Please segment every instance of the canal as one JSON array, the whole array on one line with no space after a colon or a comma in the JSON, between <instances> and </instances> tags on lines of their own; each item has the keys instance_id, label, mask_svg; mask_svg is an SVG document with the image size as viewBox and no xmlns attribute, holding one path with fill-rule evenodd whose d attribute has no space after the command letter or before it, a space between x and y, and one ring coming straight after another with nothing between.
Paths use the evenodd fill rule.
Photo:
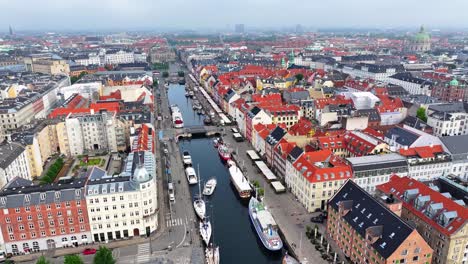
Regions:
<instances>
[{"instance_id":1,"label":"canal","mask_svg":"<svg viewBox=\"0 0 468 264\"><path fill-rule=\"evenodd\" d=\"M201 176L202 184L211 178L216 176L217 182L217 186L213 195L205 199L207 203L207 215L209 215L213 226L213 240L215 244L220 246L220 255L221 263L226 264L243 263L248 264L275 263L281 263L282 253L278 252L273 253L265 249L257 237L253 225L251 224L246 203L240 201L234 188L230 183L230 178L228 170L224 163L220 159L212 143L212 138L196 138L196 139L180 141L179 146L181 151L186 150L190 151L195 169L199 166ZM191 100L184 96L184 87L179 85L171 85L168 93L170 104L177 104L183 113L184 122L186 126L203 124L203 118L193 112ZM190 186L192 196L198 195L198 186Z\"/></svg>"}]
</instances>

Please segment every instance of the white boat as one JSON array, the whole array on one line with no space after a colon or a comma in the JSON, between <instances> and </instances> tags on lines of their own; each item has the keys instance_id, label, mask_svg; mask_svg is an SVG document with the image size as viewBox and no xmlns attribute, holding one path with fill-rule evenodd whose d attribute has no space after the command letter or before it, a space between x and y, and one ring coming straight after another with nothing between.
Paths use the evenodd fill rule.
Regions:
<instances>
[{"instance_id":1,"label":"white boat","mask_svg":"<svg viewBox=\"0 0 468 264\"><path fill-rule=\"evenodd\" d=\"M184 124L182 116L182 114L176 104L171 106L172 120L175 128L183 128Z\"/></svg>"},{"instance_id":2,"label":"white boat","mask_svg":"<svg viewBox=\"0 0 468 264\"><path fill-rule=\"evenodd\" d=\"M193 97L194 96L194 92L193 91L189 91L189 97Z\"/></svg>"},{"instance_id":3,"label":"white boat","mask_svg":"<svg viewBox=\"0 0 468 264\"><path fill-rule=\"evenodd\" d=\"M208 220L204 219L206 220L200 221L199 227L200 225L200 234L202 238L202 239L206 245L209 245L209 242L211 238L212 230L211 224Z\"/></svg>"},{"instance_id":4,"label":"white boat","mask_svg":"<svg viewBox=\"0 0 468 264\"><path fill-rule=\"evenodd\" d=\"M211 178L213 179L208 180L205 185L203 191L203 195L209 196L212 195L215 189L217 184L217 180L215 178Z\"/></svg>"},{"instance_id":5,"label":"white boat","mask_svg":"<svg viewBox=\"0 0 468 264\"><path fill-rule=\"evenodd\" d=\"M192 160L190 154L186 149L184 152L183 150L183 163L186 165L190 165L192 164Z\"/></svg>"},{"instance_id":6,"label":"white boat","mask_svg":"<svg viewBox=\"0 0 468 264\"><path fill-rule=\"evenodd\" d=\"M196 213L199 218L203 220L205 218L206 214L206 205L204 201L200 198L197 198L193 203L194 208Z\"/></svg>"},{"instance_id":7,"label":"white boat","mask_svg":"<svg viewBox=\"0 0 468 264\"><path fill-rule=\"evenodd\" d=\"M185 171L189 184L197 184L198 182L197 176L193 167L187 167L185 170Z\"/></svg>"},{"instance_id":8,"label":"white boat","mask_svg":"<svg viewBox=\"0 0 468 264\"><path fill-rule=\"evenodd\" d=\"M206 248L205 253L206 260L207 264L218 264L220 263L219 246L214 246L210 245L210 246Z\"/></svg>"},{"instance_id":9,"label":"white boat","mask_svg":"<svg viewBox=\"0 0 468 264\"><path fill-rule=\"evenodd\" d=\"M250 184L241 171L232 160L228 161L229 168L230 178L239 195L242 199L247 199L251 197L252 188Z\"/></svg>"}]
</instances>

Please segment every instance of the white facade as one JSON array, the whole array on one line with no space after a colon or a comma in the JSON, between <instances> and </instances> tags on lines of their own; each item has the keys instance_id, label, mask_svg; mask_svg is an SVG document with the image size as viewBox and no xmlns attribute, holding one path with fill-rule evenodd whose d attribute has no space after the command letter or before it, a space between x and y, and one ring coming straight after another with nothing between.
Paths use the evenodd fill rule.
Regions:
<instances>
[{"instance_id":1,"label":"white facade","mask_svg":"<svg viewBox=\"0 0 468 264\"><path fill-rule=\"evenodd\" d=\"M419 181L430 181L445 175L449 175L452 165L451 161L444 162L432 163L428 162L426 163L422 162L420 163L416 161L412 161L408 159L409 170L408 175L411 178L413 178Z\"/></svg>"},{"instance_id":2,"label":"white facade","mask_svg":"<svg viewBox=\"0 0 468 264\"><path fill-rule=\"evenodd\" d=\"M156 175L154 155L150 152L132 152L128 157L126 165L126 169L119 177L112 180L113 176L108 176L103 172L97 171L96 176L91 173L86 193L87 207L93 241L100 241L100 242L129 237L148 235L156 230L158 226L157 201L157 192ZM140 158L144 160L144 166L138 163ZM136 167L132 173L132 165Z\"/></svg>"},{"instance_id":3,"label":"white facade","mask_svg":"<svg viewBox=\"0 0 468 264\"><path fill-rule=\"evenodd\" d=\"M98 82L93 82L95 83L81 83L70 85L72 86L67 86L60 88L58 92L62 94L63 95L63 99L66 100L73 95L77 93L81 96L87 98L92 98L92 95L100 92L103 86L102 83Z\"/></svg>"},{"instance_id":4,"label":"white facade","mask_svg":"<svg viewBox=\"0 0 468 264\"><path fill-rule=\"evenodd\" d=\"M434 135L439 136L447 136L464 135L468 134L468 113L452 113L448 114L440 113L434 113L428 116L427 124L433 128Z\"/></svg>"},{"instance_id":5,"label":"white facade","mask_svg":"<svg viewBox=\"0 0 468 264\"><path fill-rule=\"evenodd\" d=\"M145 53L134 53L134 61L137 62L147 62L147 57L149 56Z\"/></svg>"},{"instance_id":6,"label":"white facade","mask_svg":"<svg viewBox=\"0 0 468 264\"><path fill-rule=\"evenodd\" d=\"M104 56L104 60L105 64L118 64L129 63L133 63L135 62L134 53L132 52L128 52L121 50L119 51L110 53L106 53Z\"/></svg>"},{"instance_id":7,"label":"white facade","mask_svg":"<svg viewBox=\"0 0 468 264\"><path fill-rule=\"evenodd\" d=\"M26 179L31 180L31 175L25 149L17 143L7 143L0 146L0 189L4 186L9 182L16 177L18 177Z\"/></svg>"},{"instance_id":8,"label":"white facade","mask_svg":"<svg viewBox=\"0 0 468 264\"><path fill-rule=\"evenodd\" d=\"M423 84L415 82L412 82L395 78L388 78L387 81L392 84L401 86L402 87L408 92L411 94L416 95L425 95L429 96L431 95L431 91L430 82L424 83Z\"/></svg>"},{"instance_id":9,"label":"white facade","mask_svg":"<svg viewBox=\"0 0 468 264\"><path fill-rule=\"evenodd\" d=\"M81 58L75 59L75 63L81 65L87 66L92 65L101 65L101 60L99 56L100 55L94 54L88 54L90 55L86 58Z\"/></svg>"}]
</instances>

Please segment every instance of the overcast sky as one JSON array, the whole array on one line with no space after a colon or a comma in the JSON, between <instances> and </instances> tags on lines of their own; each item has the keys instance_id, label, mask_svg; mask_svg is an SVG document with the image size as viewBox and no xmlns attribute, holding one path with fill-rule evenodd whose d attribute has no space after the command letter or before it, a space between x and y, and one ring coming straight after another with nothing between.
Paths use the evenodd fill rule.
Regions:
<instances>
[{"instance_id":1,"label":"overcast sky","mask_svg":"<svg viewBox=\"0 0 468 264\"><path fill-rule=\"evenodd\" d=\"M7 31L9 23L17 30L66 30L139 29L183 28L187 29L212 28L233 28L235 23L242 23L248 27L286 27L300 24L306 27L324 28L328 27L385 28L401 27L412 28L424 24L431 28L460 27L468 27L468 0L163 0L9 0L0 0L0 25L5 28L0 31Z\"/></svg>"}]
</instances>

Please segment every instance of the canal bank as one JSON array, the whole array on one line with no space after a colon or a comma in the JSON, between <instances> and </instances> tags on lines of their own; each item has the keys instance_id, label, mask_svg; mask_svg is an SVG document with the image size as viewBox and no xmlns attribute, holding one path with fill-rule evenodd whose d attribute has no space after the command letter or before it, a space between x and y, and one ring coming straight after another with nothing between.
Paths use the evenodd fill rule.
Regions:
<instances>
[{"instance_id":1,"label":"canal bank","mask_svg":"<svg viewBox=\"0 0 468 264\"><path fill-rule=\"evenodd\" d=\"M195 138L191 140L183 140L179 142L180 153L187 149L191 154L193 163L195 168L199 166L202 184L214 176L217 179L218 183L214 194L206 199L207 205L207 215L209 215L213 226L213 240L215 244L220 246L221 263L231 264L232 263L270 263L275 264L280 263L284 252L271 252L265 249L256 234L253 226L250 221L246 202L239 199L236 191L230 182L230 178L228 170L225 164L220 159L216 150L213 145L212 138ZM177 104L182 111L185 126L194 126L203 125L203 116L196 115L192 108L192 100L188 99L184 96L185 92L183 86L175 85L171 85L168 92L169 100L171 104ZM193 197L198 194L198 186L190 186L191 193ZM188 184L186 180L182 184Z\"/></svg>"}]
</instances>

